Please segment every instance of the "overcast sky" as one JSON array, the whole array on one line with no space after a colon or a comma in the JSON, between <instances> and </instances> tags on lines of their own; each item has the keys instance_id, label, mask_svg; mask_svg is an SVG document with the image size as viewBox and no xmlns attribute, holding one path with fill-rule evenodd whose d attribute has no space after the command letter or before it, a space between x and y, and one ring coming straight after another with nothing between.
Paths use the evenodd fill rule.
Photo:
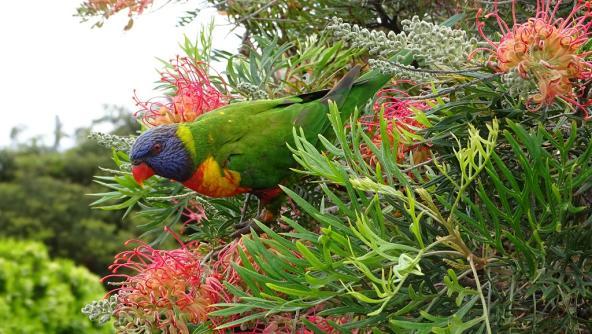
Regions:
<instances>
[{"instance_id":1,"label":"overcast sky","mask_svg":"<svg viewBox=\"0 0 592 334\"><path fill-rule=\"evenodd\" d=\"M202 23L209 22L210 17L215 17L217 25L215 32L214 47L235 51L240 40L225 21L224 17L217 15L215 9L203 8L197 21L186 27L176 27L177 18L187 10L194 9L196 1L192 1L193 6L170 5L161 9L152 9L136 19L133 29L126 32L122 31L127 19L125 13L111 19L101 28L90 29L91 24L81 24L79 18L72 16L81 0L22 0L18 1L3 1L0 5L0 63L2 67L0 78L0 99L2 103L0 114L0 147L10 145L9 132L14 126L23 125L26 129L20 140L43 134L46 143L51 143L55 116L60 116L66 133L72 133L76 128L89 125L90 121L104 115L103 104L118 104L134 110L132 96L135 88L141 97L152 97L153 84L159 77L155 69L159 66L155 57L170 59L181 51L178 45L184 33L191 37L196 35ZM72 142L66 141L64 145L69 146Z\"/></svg>"}]
</instances>

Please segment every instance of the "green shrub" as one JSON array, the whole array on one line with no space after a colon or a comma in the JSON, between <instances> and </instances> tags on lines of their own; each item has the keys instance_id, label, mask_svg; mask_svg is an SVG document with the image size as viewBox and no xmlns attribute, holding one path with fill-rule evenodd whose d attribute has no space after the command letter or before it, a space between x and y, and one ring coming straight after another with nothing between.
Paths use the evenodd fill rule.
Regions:
<instances>
[{"instance_id":1,"label":"green shrub","mask_svg":"<svg viewBox=\"0 0 592 334\"><path fill-rule=\"evenodd\" d=\"M27 241L17 241L9 239L0 241L0 334L24 333L110 333L109 327L100 329L95 327L85 316L80 313L80 309L89 301L103 296L105 292L97 277L84 268L74 265L71 261L60 259L53 260L49 258L47 248L42 243Z\"/></svg>"}]
</instances>

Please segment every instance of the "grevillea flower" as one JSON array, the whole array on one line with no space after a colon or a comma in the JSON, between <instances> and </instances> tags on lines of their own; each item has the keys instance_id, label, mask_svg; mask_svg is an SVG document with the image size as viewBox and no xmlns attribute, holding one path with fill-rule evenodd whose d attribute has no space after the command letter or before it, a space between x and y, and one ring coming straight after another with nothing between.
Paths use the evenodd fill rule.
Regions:
<instances>
[{"instance_id":1,"label":"grevillea flower","mask_svg":"<svg viewBox=\"0 0 592 334\"><path fill-rule=\"evenodd\" d=\"M543 105L548 105L554 102L557 97L569 102L582 109L587 119L586 102L578 102L578 89L581 85L577 81L592 78L592 63L585 59L590 53L581 51L581 47L585 44L590 36L591 19L590 2L580 0L575 3L569 14L565 17L556 17L563 0L537 0L536 15L523 23L517 23L515 5L515 1L512 2L513 25L511 29L498 13L498 0L494 4L494 11L484 16L496 18L502 36L498 43L493 41L486 36L483 31L484 22L479 21L483 10L479 11L476 18L478 30L488 43L490 48L475 50L486 50L491 52L490 63L497 72L506 73L515 70L522 78L534 81L538 88L538 92L529 96L529 108L536 109Z\"/></svg>"},{"instance_id":2,"label":"grevillea flower","mask_svg":"<svg viewBox=\"0 0 592 334\"><path fill-rule=\"evenodd\" d=\"M394 88L388 88L378 92L375 102L373 106L374 114L365 116L360 119L361 124L365 126L366 130L370 135L373 143L379 148L382 146L384 140L388 140L391 145L395 145L395 138L398 137L397 156L397 161L403 161L409 152L413 153L413 163L419 163L426 160L429 156L427 147L423 145L416 145L410 137L419 129L425 128L425 126L416 120L416 112L428 110L429 106L423 101L402 99L401 96L406 96L406 93ZM375 165L378 161L368 146L362 144L361 153L371 165ZM380 127L380 113L384 108L384 119L386 122L386 131L388 138L382 138Z\"/></svg>"},{"instance_id":3,"label":"grevillea flower","mask_svg":"<svg viewBox=\"0 0 592 334\"><path fill-rule=\"evenodd\" d=\"M218 108L227 104L229 100L229 96L222 93L212 84L208 76L207 69L207 64L202 62L196 62L186 57L178 57L171 64L170 68L160 73L161 77L160 82L166 87L172 89L172 94L163 98L158 98L145 101L140 100L137 96L133 98L140 109L138 112L146 126L155 126L164 124L190 122L194 120L199 116L207 112Z\"/></svg>"},{"instance_id":4,"label":"grevillea flower","mask_svg":"<svg viewBox=\"0 0 592 334\"><path fill-rule=\"evenodd\" d=\"M198 224L204 219L208 219L204 208L202 204L197 201L193 200L189 200L186 207L183 210L182 214L184 218L184 225L193 224Z\"/></svg>"},{"instance_id":5,"label":"grevillea flower","mask_svg":"<svg viewBox=\"0 0 592 334\"><path fill-rule=\"evenodd\" d=\"M84 9L87 15L101 15L106 18L116 13L125 9L128 9L128 16L137 15L142 14L145 9L153 3L153 0L88 0L80 7Z\"/></svg>"},{"instance_id":6,"label":"grevillea flower","mask_svg":"<svg viewBox=\"0 0 592 334\"><path fill-rule=\"evenodd\" d=\"M171 250L158 250L140 241L135 240L128 242L138 244L134 249L119 253L110 267L112 274L102 279L123 278L123 282L115 283L119 287L110 293L117 293L117 305L113 313L117 320L118 333L159 331L163 333L189 333L188 324L199 324L209 320L208 313L212 310L210 305L230 299L218 277L201 264L201 256L196 243L184 244L178 240L182 248Z\"/></svg>"},{"instance_id":7,"label":"grevillea flower","mask_svg":"<svg viewBox=\"0 0 592 334\"><path fill-rule=\"evenodd\" d=\"M240 286L246 289L237 271L234 269L233 264L242 266L244 263L240 255L240 251L245 255L248 262L249 267L252 267L255 271L259 271L260 267L249 253L244 243L248 238L248 236L242 236L241 238L233 240L222 248L217 256L217 260L211 264L212 270L219 274L227 282L236 286ZM260 238L265 239L267 235L261 235Z\"/></svg>"}]
</instances>

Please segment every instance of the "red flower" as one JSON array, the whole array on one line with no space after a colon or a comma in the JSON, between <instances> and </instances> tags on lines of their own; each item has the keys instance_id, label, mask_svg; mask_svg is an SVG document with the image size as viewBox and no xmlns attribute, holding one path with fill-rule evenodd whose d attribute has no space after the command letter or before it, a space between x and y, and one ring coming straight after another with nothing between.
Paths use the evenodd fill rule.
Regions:
<instances>
[{"instance_id":1,"label":"red flower","mask_svg":"<svg viewBox=\"0 0 592 334\"><path fill-rule=\"evenodd\" d=\"M182 214L185 218L184 223L185 226L192 223L199 224L203 219L207 219L206 213L204 208L200 202L193 200L189 200L186 207L183 210Z\"/></svg>"},{"instance_id":2,"label":"red flower","mask_svg":"<svg viewBox=\"0 0 592 334\"><path fill-rule=\"evenodd\" d=\"M212 265L212 270L220 274L223 279L231 284L238 286L242 286L242 281L237 271L234 269L233 264L241 266L243 262L240 254L241 250L246 256L250 266L251 266L257 271L259 271L259 266L249 254L244 244L244 240L249 237L244 236L234 240L227 244L218 254L218 259ZM261 238L265 238L262 234Z\"/></svg>"},{"instance_id":3,"label":"red flower","mask_svg":"<svg viewBox=\"0 0 592 334\"><path fill-rule=\"evenodd\" d=\"M227 104L230 97L222 93L211 83L207 71L207 64L200 62L195 63L194 61L186 57L177 57L170 69L162 72L160 81L164 86L173 90L172 94L164 99L157 100L141 101L137 96L133 98L141 109L137 112L141 116L144 123L149 126L155 126L164 124L188 122L195 120L198 116Z\"/></svg>"},{"instance_id":4,"label":"red flower","mask_svg":"<svg viewBox=\"0 0 592 334\"><path fill-rule=\"evenodd\" d=\"M427 147L415 144L408 134L414 134L419 129L426 127L417 121L415 117L417 111L425 111L430 107L423 101L401 99L401 95L407 96L406 93L397 89L391 88L378 91L374 106L374 114L361 117L360 123L365 127L375 145L380 148L384 140L380 132L380 114L382 109L384 109L384 118L386 122L386 131L390 145L394 145L396 134L399 139L397 150L397 161L403 161L409 152L414 152L414 164L427 160ZM377 160L368 146L362 145L361 150L364 157L368 160L371 165L375 165Z\"/></svg>"},{"instance_id":5,"label":"red flower","mask_svg":"<svg viewBox=\"0 0 592 334\"><path fill-rule=\"evenodd\" d=\"M129 12L128 11L128 16L136 15L142 14L145 9L153 3L153 0L88 0L87 2L83 3L81 7L86 10L89 15L101 15L105 17L108 17L118 12L127 8Z\"/></svg>"},{"instance_id":6,"label":"red flower","mask_svg":"<svg viewBox=\"0 0 592 334\"><path fill-rule=\"evenodd\" d=\"M498 13L498 1L494 1L494 12L487 14L486 18L492 16L497 20L502 36L499 42L494 42L485 35L483 31L484 22L480 22L481 10L477 14L477 26L480 33L489 44L490 48L474 50L485 50L492 53L490 60L492 66L497 72L506 73L515 69L521 77L535 81L539 91L528 98L534 104L536 109L543 105L549 105L559 98L568 101L583 109L586 119L588 115L585 107L588 103L583 104L577 101L578 80L592 78L592 63L585 59L591 52L581 52L580 48L587 42L590 35L591 19L590 2L578 0L566 18L557 18L556 15L563 0L537 0L536 15L523 23L516 23L515 2L512 3L513 25L511 29Z\"/></svg>"},{"instance_id":7,"label":"red flower","mask_svg":"<svg viewBox=\"0 0 592 334\"><path fill-rule=\"evenodd\" d=\"M184 244L179 240L182 248L171 250L158 250L138 240L127 242L139 244L132 250L122 252L116 255L114 263L109 268L114 273L107 276L102 280L115 277L124 278L123 282L115 283L120 286L110 293L117 293L117 305L114 312L115 317L119 319L118 325L125 329L147 328L161 331L165 333L189 333L188 324L198 324L208 320L208 314L211 310L211 305L229 298L221 282L200 263L201 256L197 249L197 243Z\"/></svg>"},{"instance_id":8,"label":"red flower","mask_svg":"<svg viewBox=\"0 0 592 334\"><path fill-rule=\"evenodd\" d=\"M329 319L315 315L307 316L307 320L312 323L319 329L325 333L338 333L329 323L328 321ZM335 323L340 323L339 319L332 319ZM313 331L307 330L307 332L314 333Z\"/></svg>"}]
</instances>

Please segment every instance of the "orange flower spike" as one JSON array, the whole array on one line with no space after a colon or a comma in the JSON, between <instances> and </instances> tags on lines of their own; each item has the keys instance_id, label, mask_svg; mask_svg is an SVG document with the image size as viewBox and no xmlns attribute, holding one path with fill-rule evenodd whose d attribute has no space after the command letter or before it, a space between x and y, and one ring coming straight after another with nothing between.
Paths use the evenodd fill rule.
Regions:
<instances>
[{"instance_id":1,"label":"orange flower spike","mask_svg":"<svg viewBox=\"0 0 592 334\"><path fill-rule=\"evenodd\" d=\"M406 92L393 88L380 90L376 96L376 100L374 104L374 114L363 116L360 120L360 122L371 136L372 142L380 149L384 140L388 140L391 145L394 145L395 132L400 134L405 132L414 133L418 130L425 127L415 119L415 111L424 111L430 108L424 101L405 100L396 96L406 96ZM419 163L424 160L416 160L427 156L424 154L415 155L418 151L423 151L423 148L412 142L407 142L404 140L398 143L397 152L397 160L401 162L410 151L414 153L414 163ZM370 149L365 145L361 145L361 153L373 167L377 160ZM386 131L388 138L382 138L380 131L380 122L379 115L384 108L383 114L386 124Z\"/></svg>"},{"instance_id":2,"label":"orange flower spike","mask_svg":"<svg viewBox=\"0 0 592 334\"><path fill-rule=\"evenodd\" d=\"M153 2L153 0L89 0L82 5L89 9L93 15L103 15L104 17L108 17L118 12L127 8L128 10L128 16L139 15L143 13L146 8L150 6Z\"/></svg>"},{"instance_id":3,"label":"orange flower spike","mask_svg":"<svg viewBox=\"0 0 592 334\"><path fill-rule=\"evenodd\" d=\"M124 251L116 255L114 263L109 267L113 274L104 277L103 281L112 278L118 278L123 280L114 284L120 286L109 293L117 293L117 303L114 312L119 324L128 328L136 326L153 328L166 333L189 334L188 324L196 325L212 319L208 316L213 304L224 301L229 302L231 298L225 290L217 274L201 263L202 259L199 249L198 244L194 242L185 244L169 228L164 229L176 238L181 247L173 250L158 250L143 242L136 240L128 241L138 245L131 250Z\"/></svg>"},{"instance_id":4,"label":"orange flower spike","mask_svg":"<svg viewBox=\"0 0 592 334\"><path fill-rule=\"evenodd\" d=\"M559 0L553 5L550 0L537 0L536 15L523 23L517 23L515 12L515 2L512 3L513 24L512 29L503 21L498 13L498 0L494 4L494 12L485 15L485 19L492 16L496 18L502 36L499 42L494 42L485 35L483 31L484 23L480 21L483 11L479 10L476 19L478 31L491 47L487 51L491 52L490 63L496 72L507 73L515 69L522 78L535 81L539 91L528 98L536 105L535 110L542 106L551 104L558 98L568 101L583 110L586 119L589 117L585 108L589 103L583 103L578 101L577 91L580 87L577 81L592 78L592 64L585 58L591 53L587 52L580 52L580 48L586 43L591 34L592 18L589 1L580 1L575 4L566 18L556 18L557 13L563 1Z\"/></svg>"},{"instance_id":5,"label":"orange flower spike","mask_svg":"<svg viewBox=\"0 0 592 334\"><path fill-rule=\"evenodd\" d=\"M162 72L160 82L173 89L172 96L168 96L158 99L152 99L145 101L135 96L134 99L140 110L135 114L140 115L144 124L151 127L165 124L191 122L203 114L228 104L230 97L219 91L210 81L207 73L208 65L202 62L194 63L194 61L186 57L178 57L172 63L172 68Z\"/></svg>"}]
</instances>

